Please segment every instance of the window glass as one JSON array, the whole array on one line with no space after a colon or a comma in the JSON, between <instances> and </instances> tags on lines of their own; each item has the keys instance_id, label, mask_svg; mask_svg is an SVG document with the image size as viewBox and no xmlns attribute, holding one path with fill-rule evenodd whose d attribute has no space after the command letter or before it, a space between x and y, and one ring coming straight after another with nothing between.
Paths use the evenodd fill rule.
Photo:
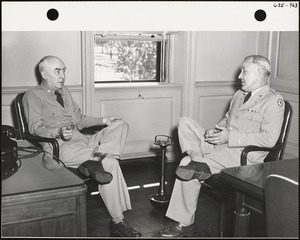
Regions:
<instances>
[{"instance_id":1,"label":"window glass","mask_svg":"<svg viewBox=\"0 0 300 240\"><path fill-rule=\"evenodd\" d=\"M148 36L140 36L120 35L104 36L101 34L95 34L94 39L94 75L95 83L120 82L158 82L162 81L161 76L162 41L162 37L155 37L154 35Z\"/></svg>"}]
</instances>

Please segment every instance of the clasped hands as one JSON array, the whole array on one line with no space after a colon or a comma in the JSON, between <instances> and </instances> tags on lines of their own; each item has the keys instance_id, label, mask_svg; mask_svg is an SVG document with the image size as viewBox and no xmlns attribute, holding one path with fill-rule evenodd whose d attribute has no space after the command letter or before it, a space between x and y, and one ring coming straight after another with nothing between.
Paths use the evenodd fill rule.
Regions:
<instances>
[{"instance_id":1,"label":"clasped hands","mask_svg":"<svg viewBox=\"0 0 300 240\"><path fill-rule=\"evenodd\" d=\"M62 140L67 141L68 141L72 138L73 134L73 130L75 129L75 125L67 125L69 126L64 126L59 129L59 134ZM108 117L103 117L103 124L108 126L112 124L114 122L122 119L121 117L115 116L110 116Z\"/></svg>"},{"instance_id":2,"label":"clasped hands","mask_svg":"<svg viewBox=\"0 0 300 240\"><path fill-rule=\"evenodd\" d=\"M217 126L213 129L209 129L205 131L205 136L204 134L205 141L211 144L218 145L227 143L229 138L229 132L226 127L223 127L216 125Z\"/></svg>"},{"instance_id":3,"label":"clasped hands","mask_svg":"<svg viewBox=\"0 0 300 240\"><path fill-rule=\"evenodd\" d=\"M59 129L59 134L62 140L67 141L68 141L72 138L73 134L73 131L75 127L74 125L67 125L69 126L64 126Z\"/></svg>"}]
</instances>

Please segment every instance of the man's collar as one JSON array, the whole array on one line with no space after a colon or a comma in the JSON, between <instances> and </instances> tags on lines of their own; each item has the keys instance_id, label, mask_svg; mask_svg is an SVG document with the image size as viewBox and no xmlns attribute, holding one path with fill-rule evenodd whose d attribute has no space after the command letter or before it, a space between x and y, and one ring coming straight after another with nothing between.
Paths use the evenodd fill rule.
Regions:
<instances>
[{"instance_id":1,"label":"man's collar","mask_svg":"<svg viewBox=\"0 0 300 240\"><path fill-rule=\"evenodd\" d=\"M51 90L45 83L45 82L42 81L40 85L43 90L54 95L55 90ZM62 94L63 94L63 90L61 89L57 91L60 92Z\"/></svg>"},{"instance_id":2,"label":"man's collar","mask_svg":"<svg viewBox=\"0 0 300 240\"><path fill-rule=\"evenodd\" d=\"M270 86L266 85L264 86L263 86L251 92L251 96L253 96L259 92L261 90L265 88L268 88ZM248 93L249 92L244 92L244 95L247 95Z\"/></svg>"},{"instance_id":3,"label":"man's collar","mask_svg":"<svg viewBox=\"0 0 300 240\"><path fill-rule=\"evenodd\" d=\"M261 87L251 92L251 96L253 96L261 90L261 89L265 86Z\"/></svg>"}]
</instances>

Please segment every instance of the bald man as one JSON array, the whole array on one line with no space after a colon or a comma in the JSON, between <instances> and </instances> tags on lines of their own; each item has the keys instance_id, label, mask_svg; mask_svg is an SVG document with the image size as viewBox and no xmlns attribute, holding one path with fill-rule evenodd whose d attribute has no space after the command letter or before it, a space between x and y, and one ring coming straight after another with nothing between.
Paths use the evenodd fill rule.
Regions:
<instances>
[{"instance_id":1,"label":"bald man","mask_svg":"<svg viewBox=\"0 0 300 240\"><path fill-rule=\"evenodd\" d=\"M239 78L241 81L241 89L236 92L231 101L229 109L222 120L217 124L215 128L209 131L205 131L197 122L190 118L184 117L179 120L178 129L179 140L182 152L188 155L181 160L180 165L176 170L177 180L176 178L166 216L174 220L176 224L159 232L160 237L181 237L195 234L196 229L194 223L196 209L201 186L201 182L207 179L213 174L218 173L223 169L240 165L240 156L243 149L248 145L254 145L264 147L273 147L276 143L279 137L284 115L284 102L282 97L268 86L268 81L271 69L269 60L263 56L257 55L246 56L242 64ZM264 152L251 152L248 157L248 164L261 163L268 153Z\"/></svg>"},{"instance_id":2,"label":"bald man","mask_svg":"<svg viewBox=\"0 0 300 240\"><path fill-rule=\"evenodd\" d=\"M77 104L73 99L69 90L65 85L65 75L66 67L61 59L55 56L45 56L40 61L38 65L40 74L42 78L41 84L27 91L24 96L23 101L23 105L26 118L28 122L28 128L31 134L43 137L57 138L59 147L60 160L68 167L78 168L85 176L90 176L99 182L99 192L112 218L110 225L110 231L112 236L128 237L140 237L141 233L133 229L124 219L123 212L131 209L131 204L127 186L118 161L122 153L128 132L128 124L121 120L119 116L97 117L91 117L82 115L81 111ZM59 169L63 166L51 158L43 158L43 164L46 168L52 170ZM84 135L79 131L84 128L98 125L106 128L93 135ZM46 152L51 152L51 146L46 143L42 145Z\"/></svg>"}]
</instances>

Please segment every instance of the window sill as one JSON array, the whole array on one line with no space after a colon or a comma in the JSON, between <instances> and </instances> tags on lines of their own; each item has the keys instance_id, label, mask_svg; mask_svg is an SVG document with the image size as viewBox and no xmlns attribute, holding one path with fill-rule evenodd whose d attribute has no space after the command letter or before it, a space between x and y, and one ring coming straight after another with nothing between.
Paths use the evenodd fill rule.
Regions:
<instances>
[{"instance_id":1,"label":"window sill","mask_svg":"<svg viewBox=\"0 0 300 240\"><path fill-rule=\"evenodd\" d=\"M164 87L177 87L181 86L181 84L167 83L149 82L145 82L143 83L96 83L95 86L94 84L95 88L125 88L146 87L144 88L151 87L159 87L157 88Z\"/></svg>"}]
</instances>

